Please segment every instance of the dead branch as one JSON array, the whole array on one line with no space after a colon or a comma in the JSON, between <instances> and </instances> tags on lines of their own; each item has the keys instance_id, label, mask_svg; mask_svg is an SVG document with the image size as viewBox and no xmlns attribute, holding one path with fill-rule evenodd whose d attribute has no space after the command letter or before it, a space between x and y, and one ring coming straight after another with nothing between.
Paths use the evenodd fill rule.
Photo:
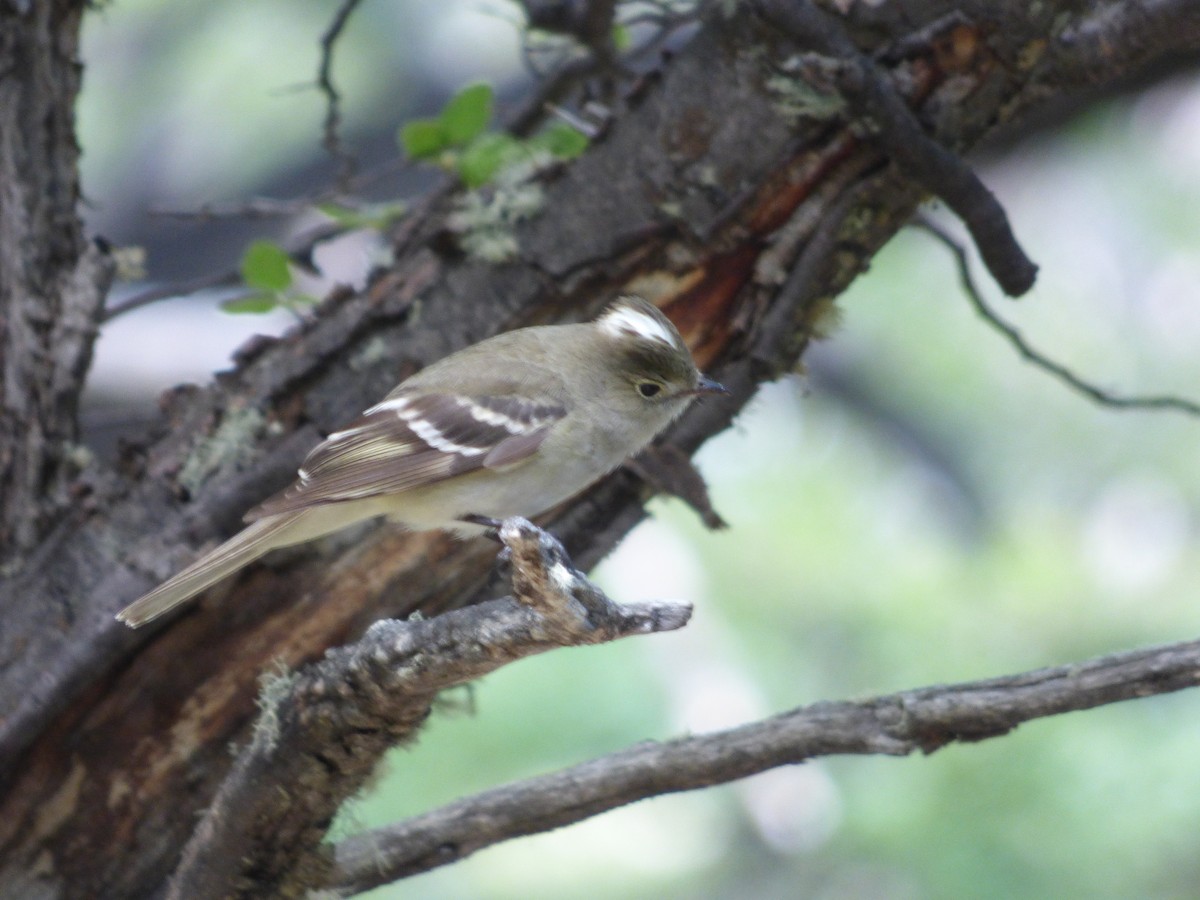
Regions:
<instances>
[{"instance_id":1,"label":"dead branch","mask_svg":"<svg viewBox=\"0 0 1200 900\"><path fill-rule=\"evenodd\" d=\"M972 307L985 322L1003 336L1022 358L1051 375L1072 389L1104 406L1116 409L1172 410L1200 418L1200 403L1171 395L1127 396L1108 391L1081 377L1064 365L1053 360L1032 346L1018 330L1002 319L986 301L972 274L970 262L966 249L941 227L926 217L919 217L913 220L913 226L931 235L953 255L962 287Z\"/></svg>"},{"instance_id":2,"label":"dead branch","mask_svg":"<svg viewBox=\"0 0 1200 900\"><path fill-rule=\"evenodd\" d=\"M347 188L356 168L356 159L342 144L339 128L341 121L341 97L332 77L333 56L337 41L361 0L342 0L329 26L320 38L320 57L317 79L317 86L326 99L326 113L323 124L323 146L338 165L337 183L343 188Z\"/></svg>"},{"instance_id":3,"label":"dead branch","mask_svg":"<svg viewBox=\"0 0 1200 900\"><path fill-rule=\"evenodd\" d=\"M303 888L322 883L331 858L319 842L343 798L359 789L387 749L412 737L426 719L437 693L479 677L517 659L557 647L607 642L621 637L678 629L689 621L691 606L681 602L616 605L572 566L558 540L521 518L505 520L499 532L512 568L513 596L427 619L377 621L357 644L328 651L324 660L296 674L265 679L254 735L199 825L173 878L169 897L192 899L299 895Z\"/></svg>"},{"instance_id":4,"label":"dead branch","mask_svg":"<svg viewBox=\"0 0 1200 900\"><path fill-rule=\"evenodd\" d=\"M652 796L707 787L739 779L773 768L831 755L907 755L918 751L928 754L954 742L972 742L1002 736L1023 723L1044 717L1200 686L1200 640L1095 658L1089 661L974 682L929 687L856 701L817 703L736 728L664 742L648 742L553 773L507 784L396 824L347 838L336 846L336 868L330 887L346 896L457 861L496 843L561 827Z\"/></svg>"}]
</instances>

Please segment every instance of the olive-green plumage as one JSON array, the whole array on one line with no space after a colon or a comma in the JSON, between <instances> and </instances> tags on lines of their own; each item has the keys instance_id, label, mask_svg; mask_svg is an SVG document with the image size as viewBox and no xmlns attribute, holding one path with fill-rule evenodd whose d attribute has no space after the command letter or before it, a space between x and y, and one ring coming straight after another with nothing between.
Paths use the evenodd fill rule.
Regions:
<instances>
[{"instance_id":1,"label":"olive-green plumage","mask_svg":"<svg viewBox=\"0 0 1200 900\"><path fill-rule=\"evenodd\" d=\"M117 618L134 628L149 622L274 549L306 541L383 514L413 530L441 528L469 534L481 528L465 519L532 516L549 509L596 481L643 447L685 409L695 395L723 390L700 374L677 330L659 310L640 298L624 296L589 323L525 328L495 336L444 358L406 380L360 418L313 448L292 486L248 512L248 527L121 611Z\"/></svg>"}]
</instances>

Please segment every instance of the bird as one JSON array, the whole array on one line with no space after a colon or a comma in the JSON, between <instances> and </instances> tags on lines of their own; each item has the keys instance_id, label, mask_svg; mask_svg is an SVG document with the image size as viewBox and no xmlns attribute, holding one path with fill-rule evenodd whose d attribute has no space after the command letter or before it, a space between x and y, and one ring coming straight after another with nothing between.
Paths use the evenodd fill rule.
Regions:
<instances>
[{"instance_id":1,"label":"bird","mask_svg":"<svg viewBox=\"0 0 1200 900\"><path fill-rule=\"evenodd\" d=\"M359 522L383 515L413 531L442 529L464 536L487 532L487 527L511 516L533 517L554 507L603 477L646 446L699 396L729 392L700 372L678 330L658 308L639 296L619 296L590 322L526 327L496 335L444 357L412 375L346 427L330 434L307 455L292 485L246 512L246 528L120 611L115 618L135 629L169 612L270 551L315 539Z\"/></svg>"}]
</instances>

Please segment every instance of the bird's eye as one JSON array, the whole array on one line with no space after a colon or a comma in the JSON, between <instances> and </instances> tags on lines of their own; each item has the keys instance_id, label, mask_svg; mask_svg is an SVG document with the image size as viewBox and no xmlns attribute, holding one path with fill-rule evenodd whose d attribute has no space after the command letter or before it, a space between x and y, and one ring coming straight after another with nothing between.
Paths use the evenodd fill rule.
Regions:
<instances>
[{"instance_id":1,"label":"bird's eye","mask_svg":"<svg viewBox=\"0 0 1200 900\"><path fill-rule=\"evenodd\" d=\"M637 390L640 395L645 398L651 398L658 394L662 388L660 384L653 382L642 382L637 385Z\"/></svg>"}]
</instances>

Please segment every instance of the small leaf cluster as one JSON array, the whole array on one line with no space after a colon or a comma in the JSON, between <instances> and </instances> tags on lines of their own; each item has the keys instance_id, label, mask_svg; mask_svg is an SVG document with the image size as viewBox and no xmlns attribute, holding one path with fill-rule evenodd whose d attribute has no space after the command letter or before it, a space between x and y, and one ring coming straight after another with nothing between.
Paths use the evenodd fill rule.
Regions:
<instances>
[{"instance_id":1,"label":"small leaf cluster","mask_svg":"<svg viewBox=\"0 0 1200 900\"><path fill-rule=\"evenodd\" d=\"M260 239L251 243L242 256L240 270L243 281L250 292L224 301L221 306L226 312L259 314L269 312L280 307L294 309L298 306L314 303L316 298L295 291L290 257L285 249L273 241Z\"/></svg>"},{"instance_id":2,"label":"small leaf cluster","mask_svg":"<svg viewBox=\"0 0 1200 900\"><path fill-rule=\"evenodd\" d=\"M588 147L588 137L564 122L555 122L523 140L505 132L488 130L494 111L494 90L489 84L473 83L455 94L436 117L413 120L402 126L397 137L405 153L413 160L430 161L455 174L472 190L490 184L497 189L488 200L465 201L456 220L469 253L493 261L502 261L515 255L515 239L511 233L511 225L534 214L541 203L541 192L529 180L531 175L552 161L574 159ZM239 268L247 292L223 302L222 308L229 313L266 313L281 307L293 310L317 302L315 298L296 290L291 257L281 245L269 240L256 240L245 250ZM357 207L333 203L318 204L316 208L343 228L385 230L408 211L401 201Z\"/></svg>"},{"instance_id":3,"label":"small leaf cluster","mask_svg":"<svg viewBox=\"0 0 1200 900\"><path fill-rule=\"evenodd\" d=\"M566 123L554 123L529 138L521 139L505 132L487 131L493 115L494 92L490 84L476 83L464 88L451 98L438 116L410 121L400 128L398 137L403 150L411 159L431 161L457 174L468 188L475 189L491 182L502 170L519 164L549 159L568 160L580 155L588 146L588 137Z\"/></svg>"}]
</instances>

